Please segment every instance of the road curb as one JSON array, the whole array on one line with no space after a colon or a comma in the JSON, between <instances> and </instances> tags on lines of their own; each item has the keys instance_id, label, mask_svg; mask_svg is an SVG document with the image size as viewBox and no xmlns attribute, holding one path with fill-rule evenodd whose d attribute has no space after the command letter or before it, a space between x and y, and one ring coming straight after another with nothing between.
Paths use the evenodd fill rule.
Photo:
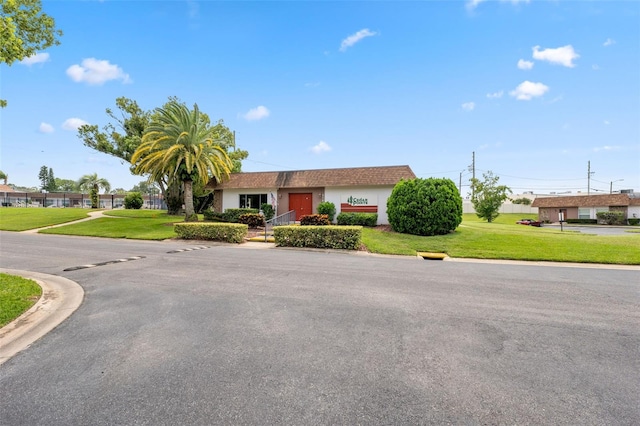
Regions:
<instances>
[{"instance_id":1,"label":"road curb","mask_svg":"<svg viewBox=\"0 0 640 426\"><path fill-rule=\"evenodd\" d=\"M27 271L0 268L0 272L35 280L42 287L42 295L37 303L15 320L0 329L0 365L8 360L19 352L25 349L59 325L79 307L84 297L84 291L80 285L66 278L47 274Z\"/></svg>"}]
</instances>

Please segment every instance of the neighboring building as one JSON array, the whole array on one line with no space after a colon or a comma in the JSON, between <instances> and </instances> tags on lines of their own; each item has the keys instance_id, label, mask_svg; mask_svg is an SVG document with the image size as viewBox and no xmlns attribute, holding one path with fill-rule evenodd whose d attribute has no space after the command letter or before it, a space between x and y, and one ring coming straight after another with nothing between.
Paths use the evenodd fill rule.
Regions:
<instances>
[{"instance_id":1,"label":"neighboring building","mask_svg":"<svg viewBox=\"0 0 640 426\"><path fill-rule=\"evenodd\" d=\"M596 219L597 212L610 211L620 211L624 213L625 219L632 218L640 218L640 197L632 193L623 193L619 194L583 195L543 197L536 197L531 206L539 208L539 220L554 222L559 221L559 214L563 213L565 219Z\"/></svg>"},{"instance_id":2,"label":"neighboring building","mask_svg":"<svg viewBox=\"0 0 640 426\"><path fill-rule=\"evenodd\" d=\"M230 208L259 208L264 203L270 203L278 215L294 210L297 220L304 215L316 213L318 204L324 201L331 202L336 206L337 215L341 212L370 212L378 214L378 224L388 224L386 209L387 200L396 184L403 179L415 179L415 175L408 165L402 166L370 167L290 171L236 173L231 175L229 180L222 183L210 182L206 187L214 190L214 210L221 212Z\"/></svg>"}]
</instances>

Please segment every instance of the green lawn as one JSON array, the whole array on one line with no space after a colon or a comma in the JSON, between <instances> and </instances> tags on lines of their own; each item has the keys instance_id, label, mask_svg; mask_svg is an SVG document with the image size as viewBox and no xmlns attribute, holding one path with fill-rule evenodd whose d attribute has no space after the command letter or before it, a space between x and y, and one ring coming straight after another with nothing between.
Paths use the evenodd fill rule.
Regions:
<instances>
[{"instance_id":1,"label":"green lawn","mask_svg":"<svg viewBox=\"0 0 640 426\"><path fill-rule=\"evenodd\" d=\"M0 273L0 328L9 323L26 311L38 300L41 294L41 288L35 281L12 275Z\"/></svg>"},{"instance_id":2,"label":"green lawn","mask_svg":"<svg viewBox=\"0 0 640 426\"><path fill-rule=\"evenodd\" d=\"M0 209L0 230L13 231L21 231L49 226L68 222L88 217L89 210L77 208L30 208L8 207L4 207Z\"/></svg>"},{"instance_id":3,"label":"green lawn","mask_svg":"<svg viewBox=\"0 0 640 426\"><path fill-rule=\"evenodd\" d=\"M538 228L514 224L528 215L502 214L492 223L483 222L473 214L465 214L461 226L453 233L444 236L424 237L386 232L368 228L363 228L363 242L372 253L416 256L416 252L434 252L445 253L452 257L469 258L572 262L640 265L640 234L631 232L617 236L600 236L578 233L565 228L564 233L555 228ZM170 216L159 210L105 210L104 215L112 216L40 231L49 234L55 234L151 240L162 240L176 237L172 224L184 220L183 216ZM66 212L86 214L86 210L64 209L6 209L0 209L0 218L4 224L8 212L27 212L22 218L26 229L40 226L29 220L33 212L50 215L49 221L42 219L46 224L61 223L60 215Z\"/></svg>"},{"instance_id":4,"label":"green lawn","mask_svg":"<svg viewBox=\"0 0 640 426\"><path fill-rule=\"evenodd\" d=\"M464 216L463 222L455 232L444 236L424 237L380 231L367 228L363 229L363 242L371 252L385 254L414 255L418 252L435 252L446 253L452 257L492 259L502 259L591 263L624 264L640 265L640 236L631 234L616 236L599 236L559 230L544 227L538 228L514 224L522 215L503 214L493 223L482 222L473 214Z\"/></svg>"},{"instance_id":5,"label":"green lawn","mask_svg":"<svg viewBox=\"0 0 640 426\"><path fill-rule=\"evenodd\" d=\"M168 216L166 211L156 210L108 210L103 214L114 217L103 217L88 221L56 228L41 230L40 233L115 238L122 238L148 240L162 240L176 237L172 223L184 222L184 216Z\"/></svg>"}]
</instances>

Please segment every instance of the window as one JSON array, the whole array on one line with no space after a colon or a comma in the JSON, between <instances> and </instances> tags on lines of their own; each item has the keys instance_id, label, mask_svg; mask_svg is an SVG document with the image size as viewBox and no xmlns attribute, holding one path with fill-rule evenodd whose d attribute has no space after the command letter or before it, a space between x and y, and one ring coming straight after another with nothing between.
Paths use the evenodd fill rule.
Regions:
<instances>
[{"instance_id":1,"label":"window","mask_svg":"<svg viewBox=\"0 0 640 426\"><path fill-rule=\"evenodd\" d=\"M240 194L240 198L239 207L242 208L252 208L259 209L262 203L267 203L267 194Z\"/></svg>"},{"instance_id":2,"label":"window","mask_svg":"<svg viewBox=\"0 0 640 426\"><path fill-rule=\"evenodd\" d=\"M592 218L590 216L591 209L589 208L579 208L578 211L578 218L581 219L588 219Z\"/></svg>"}]
</instances>

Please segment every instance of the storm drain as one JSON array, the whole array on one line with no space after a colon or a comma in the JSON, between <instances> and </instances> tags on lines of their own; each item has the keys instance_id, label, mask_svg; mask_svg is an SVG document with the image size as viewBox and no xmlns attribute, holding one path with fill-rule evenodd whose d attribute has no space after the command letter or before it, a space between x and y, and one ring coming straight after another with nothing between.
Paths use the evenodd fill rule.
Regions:
<instances>
[{"instance_id":1,"label":"storm drain","mask_svg":"<svg viewBox=\"0 0 640 426\"><path fill-rule=\"evenodd\" d=\"M417 252L417 256L422 258L426 260L443 260L449 256L445 253L433 252Z\"/></svg>"},{"instance_id":2,"label":"storm drain","mask_svg":"<svg viewBox=\"0 0 640 426\"><path fill-rule=\"evenodd\" d=\"M73 271L83 269L91 268L101 266L118 263L142 259L146 256L134 256L132 257L124 258L120 259L103 262L91 264L76 266L64 269L63 271Z\"/></svg>"}]
</instances>

